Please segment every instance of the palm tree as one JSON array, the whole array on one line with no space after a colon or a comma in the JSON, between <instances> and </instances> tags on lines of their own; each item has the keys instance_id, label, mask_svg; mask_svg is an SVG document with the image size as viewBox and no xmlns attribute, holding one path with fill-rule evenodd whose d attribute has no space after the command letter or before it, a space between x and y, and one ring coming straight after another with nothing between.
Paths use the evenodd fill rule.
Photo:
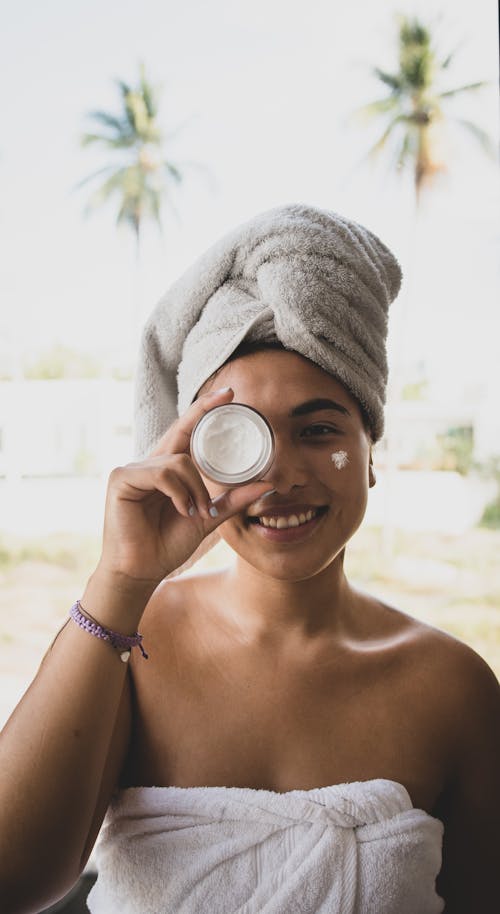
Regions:
<instances>
[{"instance_id":1,"label":"palm tree","mask_svg":"<svg viewBox=\"0 0 500 914\"><path fill-rule=\"evenodd\" d=\"M414 262L417 246L417 225L423 191L431 189L437 177L449 169L443 141L447 130L454 123L470 133L486 153L495 156L494 144L488 135L477 125L461 117L453 116L448 104L452 99L479 90L488 83L478 81L452 88L445 88L447 74L456 52L441 56L436 49L430 28L417 18L399 15L396 20L398 25L398 53L399 67L396 72L389 72L376 66L372 68L373 75L382 83L387 92L384 96L360 108L355 114L363 119L383 121L382 133L367 153L367 157L375 157L382 153L389 155L393 171L400 173L411 172L414 186L414 216L411 229L410 260L406 269L405 295L399 306L399 318L398 343L388 391L386 446L386 502L388 506L394 499L395 474L399 463L399 432L396 418L397 408L403 397L405 346L413 285ZM383 526L383 547L386 558L392 557L394 548L394 523L388 519Z\"/></svg>"},{"instance_id":2,"label":"palm tree","mask_svg":"<svg viewBox=\"0 0 500 914\"><path fill-rule=\"evenodd\" d=\"M422 190L432 184L434 177L448 170L442 142L447 126L454 122L471 134L487 154L495 154L494 146L489 136L476 124L447 112L448 102L458 96L478 90L485 86L485 82L474 82L454 88L442 88L449 68L455 57L456 50L441 58L434 44L430 29L417 18L397 16L399 26L398 41L399 68L395 74L374 66L372 72L388 91L385 96L361 108L357 113L362 117L384 121L383 132L369 151L367 156L375 156L391 147L396 171L402 171L409 167L413 173L416 207L420 204Z\"/></svg>"},{"instance_id":3,"label":"palm tree","mask_svg":"<svg viewBox=\"0 0 500 914\"><path fill-rule=\"evenodd\" d=\"M130 360L135 349L143 318L141 314L141 238L146 221L152 221L163 235L161 212L166 202L170 211L179 219L171 191L184 178L179 166L165 155L165 142L174 139L181 127L166 135L159 126L160 88L154 87L146 76L144 65L140 63L138 83L134 86L116 79L120 100L120 108L117 113L100 110L89 112L87 116L93 123L93 130L83 134L80 141L83 147L96 146L108 154L111 162L89 175L76 185L76 190L90 183L95 185L84 211L85 216L110 201L117 204L116 224L131 228L135 239L136 259L132 288L132 312L128 334L129 342L122 341L119 347L119 358L126 360L125 371L130 372ZM117 368L108 363L105 371L112 375ZM199 168L197 163L190 162L183 164Z\"/></svg>"},{"instance_id":4,"label":"palm tree","mask_svg":"<svg viewBox=\"0 0 500 914\"><path fill-rule=\"evenodd\" d=\"M84 133L81 141L83 146L97 145L113 155L116 161L93 173L78 184L78 188L100 177L104 178L103 182L93 193L85 210L86 214L112 198L118 201L117 225L126 224L133 230L136 241L136 251L139 258L141 232L145 219L152 219L162 232L161 209L163 202L167 200L174 213L175 209L170 193L170 186L180 184L183 176L178 166L165 157L164 148L165 137L158 124L159 102L159 90L152 87L145 74L144 64L140 64L139 84L134 88L121 80L116 81L120 93L121 111L117 114L99 110L90 112L88 116L96 125L94 132Z\"/></svg>"}]
</instances>

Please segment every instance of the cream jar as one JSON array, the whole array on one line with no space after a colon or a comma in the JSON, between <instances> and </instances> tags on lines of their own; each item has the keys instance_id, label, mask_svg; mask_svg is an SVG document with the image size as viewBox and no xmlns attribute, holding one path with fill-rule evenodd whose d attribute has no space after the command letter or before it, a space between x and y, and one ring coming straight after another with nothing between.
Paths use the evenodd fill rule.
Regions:
<instances>
[{"instance_id":1,"label":"cream jar","mask_svg":"<svg viewBox=\"0 0 500 914\"><path fill-rule=\"evenodd\" d=\"M193 430L190 443L191 455L201 472L213 481L229 486L236 486L255 481L263 477L271 465L274 458L274 438L272 430L266 419L257 410L243 404L235 402L215 407L202 416Z\"/></svg>"}]
</instances>

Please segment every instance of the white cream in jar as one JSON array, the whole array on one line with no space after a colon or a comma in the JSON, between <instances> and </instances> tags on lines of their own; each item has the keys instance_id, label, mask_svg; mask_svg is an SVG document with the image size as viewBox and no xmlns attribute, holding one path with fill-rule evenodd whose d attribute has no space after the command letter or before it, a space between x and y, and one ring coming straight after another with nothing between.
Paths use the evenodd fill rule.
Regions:
<instances>
[{"instance_id":1,"label":"white cream in jar","mask_svg":"<svg viewBox=\"0 0 500 914\"><path fill-rule=\"evenodd\" d=\"M191 454L202 473L213 480L229 486L247 483L261 478L270 466L274 457L274 437L270 426L266 419L256 410L243 404L231 403L216 407L205 414L198 422L191 435Z\"/></svg>"}]
</instances>

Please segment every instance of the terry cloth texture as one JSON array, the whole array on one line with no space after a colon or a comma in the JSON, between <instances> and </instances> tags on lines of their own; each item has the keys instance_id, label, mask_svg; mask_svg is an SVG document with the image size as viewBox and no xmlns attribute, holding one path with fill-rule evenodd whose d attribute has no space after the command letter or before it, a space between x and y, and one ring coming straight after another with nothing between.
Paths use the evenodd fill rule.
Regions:
<instances>
[{"instance_id":1,"label":"terry cloth texture","mask_svg":"<svg viewBox=\"0 0 500 914\"><path fill-rule=\"evenodd\" d=\"M98 879L86 901L92 914L265 914L439 914L445 906L434 886L441 864L443 823L422 810L414 809L405 787L391 780L373 780L284 793L246 788L206 787L131 787L119 793L108 810L97 847Z\"/></svg>"},{"instance_id":2,"label":"terry cloth texture","mask_svg":"<svg viewBox=\"0 0 500 914\"><path fill-rule=\"evenodd\" d=\"M286 348L300 353L339 379L365 408L370 419L375 441L381 437L388 370L386 352L389 305L400 291L401 269L389 249L369 230L333 212L297 203L272 209L237 227L212 246L167 292L150 315L143 330L136 369L134 441L135 459L143 459L178 416L186 411L202 384L226 361L242 340L279 340Z\"/></svg>"}]
</instances>

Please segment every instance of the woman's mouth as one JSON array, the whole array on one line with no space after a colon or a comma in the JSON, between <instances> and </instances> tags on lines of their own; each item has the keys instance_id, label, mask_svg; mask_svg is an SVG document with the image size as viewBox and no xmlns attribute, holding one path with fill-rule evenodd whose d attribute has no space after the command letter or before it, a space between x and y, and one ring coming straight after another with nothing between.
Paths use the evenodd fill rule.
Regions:
<instances>
[{"instance_id":1,"label":"woman's mouth","mask_svg":"<svg viewBox=\"0 0 500 914\"><path fill-rule=\"evenodd\" d=\"M256 533L268 541L279 542L295 542L307 538L317 527L328 510L326 506L285 514L276 514L262 515L258 517L248 517L249 524Z\"/></svg>"}]
</instances>

